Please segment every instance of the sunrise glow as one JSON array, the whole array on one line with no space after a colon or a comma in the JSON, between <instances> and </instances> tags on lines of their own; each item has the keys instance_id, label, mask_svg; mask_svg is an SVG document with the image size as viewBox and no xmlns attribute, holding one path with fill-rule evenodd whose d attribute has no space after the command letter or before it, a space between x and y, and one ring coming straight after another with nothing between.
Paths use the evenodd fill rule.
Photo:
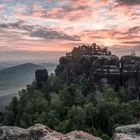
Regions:
<instances>
[{"instance_id":1,"label":"sunrise glow","mask_svg":"<svg viewBox=\"0 0 140 140\"><path fill-rule=\"evenodd\" d=\"M74 47L78 46L84 43L86 44L90 44L94 42L102 46L110 47L112 51L121 55L125 52L131 53L133 50L137 51L137 54L140 55L140 2L135 0L132 1L128 0L120 1L122 0L39 0L18 0L20 1L12 0L0 0L0 51L4 53L7 52L33 52L33 53L38 51L41 52L65 52L69 51ZM22 60L22 54L21 57Z\"/></svg>"},{"instance_id":2,"label":"sunrise glow","mask_svg":"<svg viewBox=\"0 0 140 140\"><path fill-rule=\"evenodd\" d=\"M117 42L118 41L110 38L104 38L106 39L102 39L101 42L104 46L106 46L110 48L114 46Z\"/></svg>"}]
</instances>

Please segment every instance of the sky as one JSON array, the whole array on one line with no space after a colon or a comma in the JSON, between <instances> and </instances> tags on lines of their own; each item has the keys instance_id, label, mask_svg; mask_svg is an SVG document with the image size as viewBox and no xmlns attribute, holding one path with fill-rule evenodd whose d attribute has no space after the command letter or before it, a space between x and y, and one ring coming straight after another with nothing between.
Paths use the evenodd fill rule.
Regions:
<instances>
[{"instance_id":1,"label":"sky","mask_svg":"<svg viewBox=\"0 0 140 140\"><path fill-rule=\"evenodd\" d=\"M6 61L25 62L49 62L54 63L58 62L60 56L64 55L66 52L71 51L73 47L77 47L83 44L90 44L95 43L103 47L105 46L109 48L112 52L120 56L129 54L133 51L135 51L137 55L140 55L140 0L0 0L0 62Z\"/></svg>"}]
</instances>

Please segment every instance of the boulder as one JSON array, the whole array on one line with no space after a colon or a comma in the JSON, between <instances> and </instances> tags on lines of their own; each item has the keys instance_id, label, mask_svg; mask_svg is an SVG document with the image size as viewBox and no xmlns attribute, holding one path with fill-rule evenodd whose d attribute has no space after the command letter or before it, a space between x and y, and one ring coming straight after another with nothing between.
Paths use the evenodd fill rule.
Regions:
<instances>
[{"instance_id":1,"label":"boulder","mask_svg":"<svg viewBox=\"0 0 140 140\"><path fill-rule=\"evenodd\" d=\"M112 140L140 140L140 124L135 124L137 125L129 125L118 127L115 129L115 132L113 137Z\"/></svg>"},{"instance_id":2,"label":"boulder","mask_svg":"<svg viewBox=\"0 0 140 140\"><path fill-rule=\"evenodd\" d=\"M81 131L74 131L67 134L58 133L58 132L52 130L46 126L39 124L37 124L27 129L24 129L19 127L5 126L1 126L0 129L0 140L101 140L101 139L94 136L85 132Z\"/></svg>"}]
</instances>

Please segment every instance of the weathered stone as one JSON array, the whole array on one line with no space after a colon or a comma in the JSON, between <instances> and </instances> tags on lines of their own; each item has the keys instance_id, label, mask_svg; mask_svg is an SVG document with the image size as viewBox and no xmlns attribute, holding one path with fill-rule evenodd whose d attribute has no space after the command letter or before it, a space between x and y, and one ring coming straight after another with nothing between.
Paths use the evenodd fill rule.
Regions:
<instances>
[{"instance_id":1,"label":"weathered stone","mask_svg":"<svg viewBox=\"0 0 140 140\"><path fill-rule=\"evenodd\" d=\"M140 140L140 124L135 124L137 125L129 125L118 127L115 129L115 132L113 137L112 140Z\"/></svg>"},{"instance_id":2,"label":"weathered stone","mask_svg":"<svg viewBox=\"0 0 140 140\"><path fill-rule=\"evenodd\" d=\"M101 139L94 136L85 132L81 131L74 131L67 134L62 134L52 130L46 126L40 124L36 124L36 125L27 129L24 129L19 127L3 126L0 127L0 140L101 140Z\"/></svg>"},{"instance_id":3,"label":"weathered stone","mask_svg":"<svg viewBox=\"0 0 140 140\"><path fill-rule=\"evenodd\" d=\"M71 53L67 53L66 55L60 58L59 63L55 71L55 74L68 84L72 82L80 82L85 79L90 79L90 83L99 83L102 78L107 79L108 83L106 83L111 85L116 89L118 89L118 87L123 86L129 88L130 88L137 93L140 91L139 87L140 85L140 57L132 55L124 56L122 56L119 60L119 57L115 55L111 54L111 52L109 52L107 48L102 48L95 44L91 44L93 45L83 45L73 49ZM140 98L139 95L138 93L137 97ZM133 84L130 83L134 82L133 83Z\"/></svg>"}]
</instances>

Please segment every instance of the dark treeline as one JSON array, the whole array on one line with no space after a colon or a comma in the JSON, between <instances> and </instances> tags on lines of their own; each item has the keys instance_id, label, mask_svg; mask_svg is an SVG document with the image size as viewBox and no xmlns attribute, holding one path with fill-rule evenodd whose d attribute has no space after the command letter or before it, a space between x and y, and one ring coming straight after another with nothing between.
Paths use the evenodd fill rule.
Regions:
<instances>
[{"instance_id":1,"label":"dark treeline","mask_svg":"<svg viewBox=\"0 0 140 140\"><path fill-rule=\"evenodd\" d=\"M19 92L20 98L13 97L12 101L6 106L4 111L0 115L0 122L4 125L11 125L23 127L25 128L37 123L41 123L46 125L53 129L64 133L73 130L82 130L101 137L104 140L109 140L113 133L114 129L118 126L126 124L138 123L140 120L139 82L139 66L140 58L135 56L136 55L125 56L120 59L116 56L111 54L111 52L106 48L101 48L95 44L89 46L84 45L73 49L71 53L67 53L66 56L60 58L60 62L55 71L55 74L48 75L47 70L37 70L35 74L36 80L34 81L24 89Z\"/></svg>"}]
</instances>

